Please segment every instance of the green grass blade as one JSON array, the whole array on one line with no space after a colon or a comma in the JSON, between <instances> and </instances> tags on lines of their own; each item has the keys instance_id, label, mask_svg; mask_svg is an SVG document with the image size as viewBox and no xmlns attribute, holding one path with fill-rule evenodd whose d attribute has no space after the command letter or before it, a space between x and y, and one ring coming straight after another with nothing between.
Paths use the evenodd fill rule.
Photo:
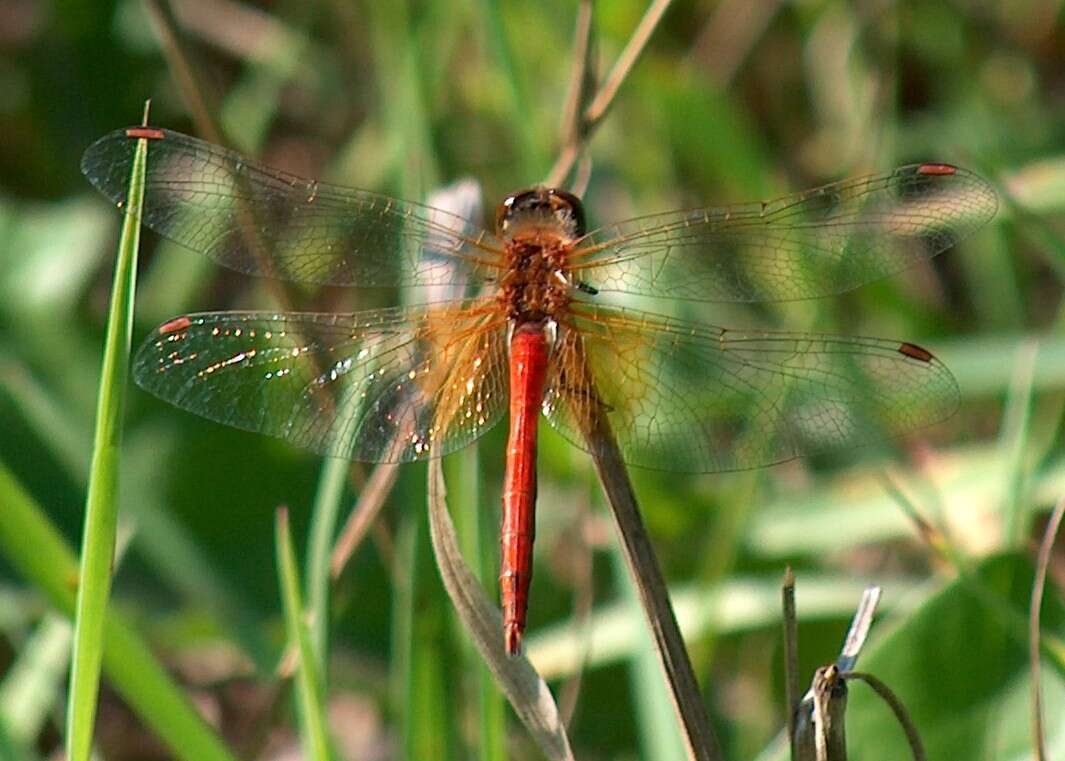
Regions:
<instances>
[{"instance_id":1,"label":"green grass blade","mask_svg":"<svg viewBox=\"0 0 1065 761\"><path fill-rule=\"evenodd\" d=\"M183 761L236 761L234 757L173 682L166 671L153 656L150 648L121 614L111 610L104 625L103 669L110 683L129 706L168 747L174 757ZM39 507L25 492L7 469L0 465L0 552L13 569L39 589L53 606L70 618L75 610L74 583L77 577L77 565L73 552Z\"/></svg>"},{"instance_id":2,"label":"green grass blade","mask_svg":"<svg viewBox=\"0 0 1065 761\"><path fill-rule=\"evenodd\" d=\"M338 458L326 458L323 463L312 511L306 566L306 590L307 606L310 617L309 627L313 652L322 679L321 688L325 691L326 667L328 660L328 647L330 568L331 552L350 464L349 460Z\"/></svg>"},{"instance_id":3,"label":"green grass blade","mask_svg":"<svg viewBox=\"0 0 1065 761\"><path fill-rule=\"evenodd\" d=\"M401 744L397 758L412 761L429 758L448 759L456 757L454 730L462 703L455 700L459 674L454 665L458 656L448 626L446 605L431 559L431 549L424 517L409 512L401 529L397 558L409 571L402 584L397 585L394 607L397 619L395 644L401 667L397 669L396 703L402 715Z\"/></svg>"},{"instance_id":4,"label":"green grass blade","mask_svg":"<svg viewBox=\"0 0 1065 761\"><path fill-rule=\"evenodd\" d=\"M1006 502L1003 507L1004 535L1008 547L1015 547L1021 542L1024 535L1024 520L1027 514L1027 495L1030 490L1027 456L1029 439L1031 433L1034 371L1039 351L1039 344L1033 340L1020 345L1014 355L1014 376L1008 390L1000 438L1007 479Z\"/></svg>"},{"instance_id":5,"label":"green grass blade","mask_svg":"<svg viewBox=\"0 0 1065 761\"><path fill-rule=\"evenodd\" d=\"M303 741L311 759L315 761L329 761L332 757L328 737L317 664L303 610L300 596L297 564L289 530L287 509L281 508L277 512L276 533L276 547L279 577L285 616L288 642L296 646L298 651L297 684L301 720L303 724Z\"/></svg>"},{"instance_id":6,"label":"green grass blade","mask_svg":"<svg viewBox=\"0 0 1065 761\"><path fill-rule=\"evenodd\" d=\"M127 213L124 219L113 283L98 398L93 454L89 480L76 608L66 731L67 754L71 761L88 761L91 751L103 645L104 624L110 590L118 507L118 475L124 393L128 374L141 209L148 140L139 140L131 170Z\"/></svg>"},{"instance_id":7,"label":"green grass blade","mask_svg":"<svg viewBox=\"0 0 1065 761\"><path fill-rule=\"evenodd\" d=\"M490 520L483 520L481 492L481 471L478 447L472 445L443 463L452 485L451 494L456 510L455 520L458 537L463 556L478 559L471 569L487 593L494 594L499 565L498 552L494 550L498 543L498 535ZM463 650L465 669L476 674L479 745L478 751L481 761L504 761L506 757L506 714L504 700L487 667L473 645L469 643Z\"/></svg>"}]
</instances>

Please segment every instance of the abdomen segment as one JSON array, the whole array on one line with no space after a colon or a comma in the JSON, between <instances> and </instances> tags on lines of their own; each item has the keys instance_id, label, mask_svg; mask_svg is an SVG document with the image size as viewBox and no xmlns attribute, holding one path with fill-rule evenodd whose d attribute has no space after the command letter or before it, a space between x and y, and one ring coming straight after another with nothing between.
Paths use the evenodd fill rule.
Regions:
<instances>
[{"instance_id":1,"label":"abdomen segment","mask_svg":"<svg viewBox=\"0 0 1065 761\"><path fill-rule=\"evenodd\" d=\"M527 602L532 570L532 548L535 530L537 428L548 360L549 348L543 325L537 321L517 325L512 336L510 350L510 425L502 503L501 562L500 584L503 613L505 647L509 655L519 654L526 621Z\"/></svg>"}]
</instances>

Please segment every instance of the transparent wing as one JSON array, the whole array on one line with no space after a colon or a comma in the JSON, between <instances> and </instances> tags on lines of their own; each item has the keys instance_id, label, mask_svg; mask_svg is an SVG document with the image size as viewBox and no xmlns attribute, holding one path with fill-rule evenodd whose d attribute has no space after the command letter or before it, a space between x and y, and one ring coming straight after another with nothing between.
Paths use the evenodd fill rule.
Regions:
<instances>
[{"instance_id":1,"label":"transparent wing","mask_svg":"<svg viewBox=\"0 0 1065 761\"><path fill-rule=\"evenodd\" d=\"M997 210L997 195L988 183L970 171L943 164L921 164L901 167L890 172L844 181L769 202L677 212L634 219L591 233L570 257L578 278L597 289L697 301L727 301L742 302L803 299L844 292L935 256L988 222Z\"/></svg>"},{"instance_id":2,"label":"transparent wing","mask_svg":"<svg viewBox=\"0 0 1065 761\"><path fill-rule=\"evenodd\" d=\"M318 453L370 462L401 462L442 455L470 443L498 421L506 408L508 387L506 329L489 302L452 302L438 307L394 308L350 314L234 312L192 314L169 321L155 330L141 346L133 362L137 384L172 404L223 424L278 437Z\"/></svg>"},{"instance_id":3,"label":"transparent wing","mask_svg":"<svg viewBox=\"0 0 1065 761\"><path fill-rule=\"evenodd\" d=\"M159 234L240 272L319 284L374 286L430 286L461 284L469 280L490 279L498 268L496 248L486 233L470 239L471 224L465 219L437 209L366 192L302 178L253 162L234 152L176 132L153 128L132 128L114 131L91 145L82 157L82 172L99 191L124 209L128 180L137 135L150 134L142 221Z\"/></svg>"},{"instance_id":4,"label":"transparent wing","mask_svg":"<svg viewBox=\"0 0 1065 761\"><path fill-rule=\"evenodd\" d=\"M735 331L627 309L574 304L560 331L552 357L543 410L551 425L577 446L588 450L583 433L596 409L605 414L626 462L637 466L679 472L710 472L748 469L786 461L810 453L871 443L943 420L956 410L959 392L949 371L927 351L911 344L867 338L796 333Z\"/></svg>"}]
</instances>

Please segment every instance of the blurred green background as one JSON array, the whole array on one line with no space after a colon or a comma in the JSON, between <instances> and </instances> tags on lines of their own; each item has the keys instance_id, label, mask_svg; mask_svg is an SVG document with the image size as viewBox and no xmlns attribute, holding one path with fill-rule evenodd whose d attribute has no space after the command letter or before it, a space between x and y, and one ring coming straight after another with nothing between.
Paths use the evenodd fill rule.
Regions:
<instances>
[{"instance_id":1,"label":"blurred green background","mask_svg":"<svg viewBox=\"0 0 1065 761\"><path fill-rule=\"evenodd\" d=\"M934 261L837 299L706 311L715 324L769 325L905 339L929 347L954 371L963 396L957 416L894 447L818 458L762 471L703 476L634 473L644 513L676 599L708 707L728 759L781 758L771 745L785 718L778 587L786 563L797 569L802 681L835 657L864 584L883 584L885 603L861 665L898 691L936 759L1030 758L1024 622L1034 554L1051 505L1065 494L1065 311L1065 24L1054 0L923 2L675 1L592 142L587 206L593 224L693 205L755 200L913 161L946 161L977 170L1000 191L1000 213L986 229ZM477 0L408 3L181 0L173 8L203 99L231 146L292 172L415 199L464 176L480 181L489 210L505 192L543 180L555 158L570 71L576 3ZM96 136L139 121L143 100L152 98L152 123L197 134L183 78L142 2L0 0L0 462L74 547L80 534L108 290L120 216L80 177L79 155ZM234 749L253 758L279 758L297 748L289 696L275 673L284 643L273 541L273 509L289 505L301 551L322 464L287 444L203 422L134 390L129 395L122 484L124 551L113 598ZM424 523L425 466L405 466L383 513L332 590L328 710L339 757L356 759L539 757L521 724L505 714L454 618L433 566ZM675 727L587 457L549 431L542 436L538 530L528 649L563 705L580 759L679 758ZM40 589L0 558L0 747L14 759L48 758L60 741L69 634ZM262 282L227 271L144 233L134 342L159 322L188 310L270 307L272 295ZM473 539L491 591L505 431L500 427L447 465L453 497L481 507ZM847 723L853 760L906 758L908 751L885 706L856 684ZM170 758L108 685L106 677L97 735L102 759ZM1051 757L1065 760L1063 618L1053 605L1047 615L1044 672ZM602 0L595 5L598 74L604 76L646 8L639 0ZM301 306L346 310L388 303L389 293L298 292ZM1065 561L1059 553L1051 563L1050 601L1060 601ZM370 468L356 465L341 504L349 510Z\"/></svg>"}]
</instances>

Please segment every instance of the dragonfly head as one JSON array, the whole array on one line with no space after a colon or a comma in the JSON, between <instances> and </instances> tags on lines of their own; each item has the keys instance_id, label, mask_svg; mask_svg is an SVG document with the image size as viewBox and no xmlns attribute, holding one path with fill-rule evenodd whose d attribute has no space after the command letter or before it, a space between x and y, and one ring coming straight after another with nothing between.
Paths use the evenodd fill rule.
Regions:
<instances>
[{"instance_id":1,"label":"dragonfly head","mask_svg":"<svg viewBox=\"0 0 1065 761\"><path fill-rule=\"evenodd\" d=\"M581 237L585 232L585 217L582 203L578 197L564 190L552 188L537 187L532 189L520 191L507 196L497 209L496 226L498 234L503 237L508 237L513 234L514 228L525 224L552 225L567 237L574 238Z\"/></svg>"}]
</instances>

